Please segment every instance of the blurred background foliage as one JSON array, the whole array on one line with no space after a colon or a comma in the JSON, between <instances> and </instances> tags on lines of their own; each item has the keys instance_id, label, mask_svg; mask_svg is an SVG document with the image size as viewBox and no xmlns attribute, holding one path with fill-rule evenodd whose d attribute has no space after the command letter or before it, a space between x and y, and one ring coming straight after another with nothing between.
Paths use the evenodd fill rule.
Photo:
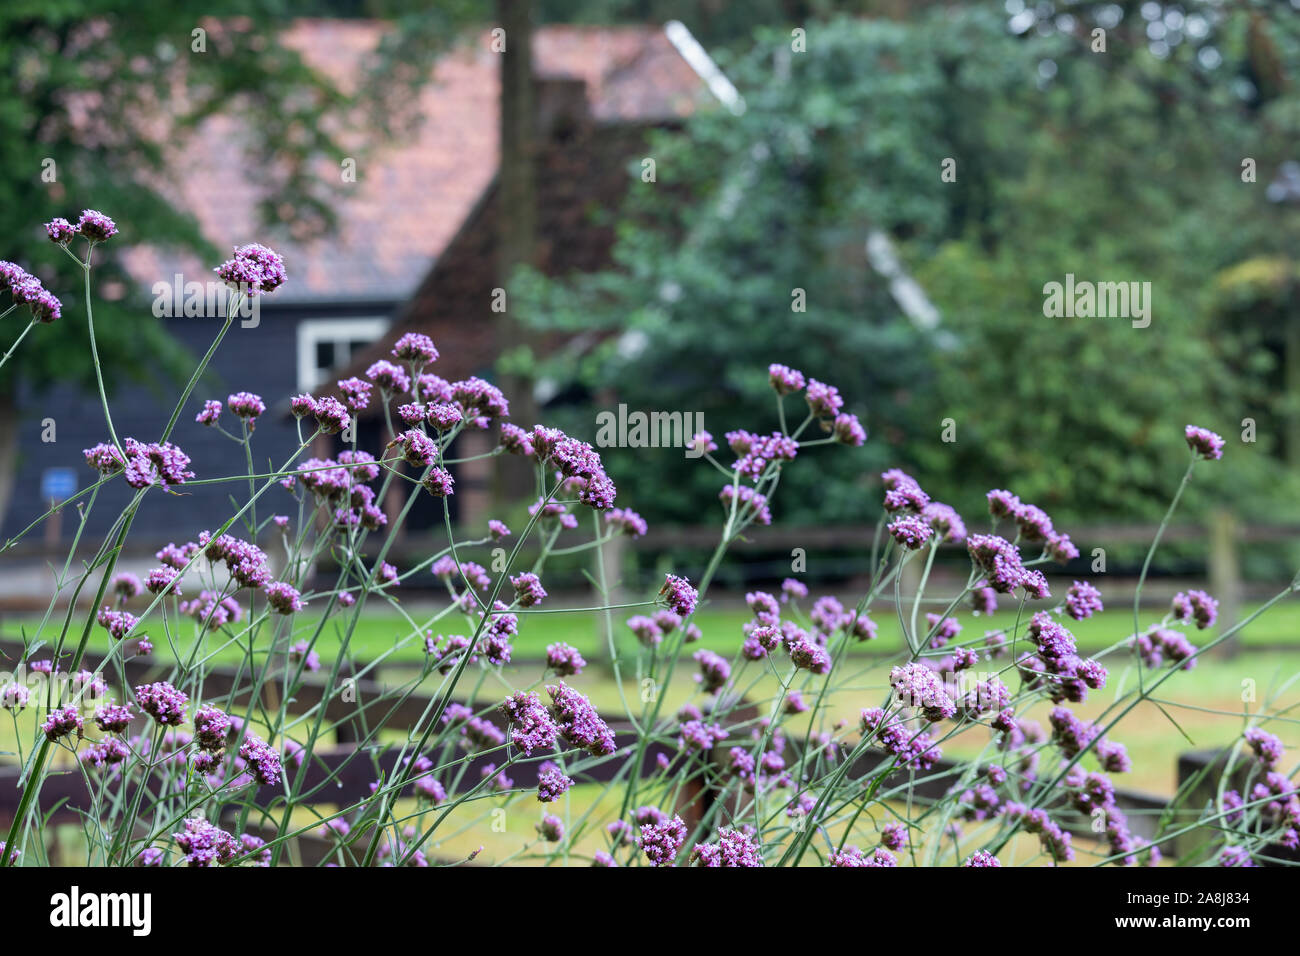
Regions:
<instances>
[{"instance_id":1,"label":"blurred background foliage","mask_svg":"<svg viewBox=\"0 0 1300 956\"><path fill-rule=\"evenodd\" d=\"M1296 478L1284 437L1295 406L1279 370L1278 326L1297 321L1293 270L1300 207L1268 199L1268 185L1297 143L1300 17L1290 5L1045 4L1028 11L1012 3L947 4L891 21L844 18L806 21L806 51L792 53L790 25L767 27L716 55L746 101L745 113L703 112L652 145L659 182L635 185L619 220L616 269L559 281L523 274L515 307L542 326L617 331L577 363L568 355L545 364L545 374L641 408L699 410L717 439L729 428L768 429L776 425L765 365L778 360L838 386L872 433L864 456L819 455L816 468L793 468L783 482L779 519L868 521L878 513L878 484L870 468L913 467L931 493L973 513L987 488L1007 486L1067 521L1158 519L1185 464L1182 425L1200 422L1228 436L1233 466L1199 480L1186 501L1192 512L1225 502L1254 519L1295 515ZM663 520L686 521L719 483L717 474L681 461L663 496L662 454L610 449L624 483ZM1154 321L1140 330L1123 318L1046 318L1043 284L1076 280L1151 282ZM942 317L937 330L925 331L902 314L863 252L869 230L885 231ZM794 288L807 291L807 312L790 311ZM1256 443L1238 441L1246 417L1256 421ZM1105 24L1106 51L1092 52L1093 28ZM956 182L941 181L941 162L956 159ZM951 417L958 441L942 442L942 422ZM1257 182L1242 182L1245 158L1254 159ZM590 409L577 405L572 418L590 421Z\"/></svg>"},{"instance_id":2,"label":"blurred background foliage","mask_svg":"<svg viewBox=\"0 0 1300 956\"><path fill-rule=\"evenodd\" d=\"M822 0L536 0L536 23L658 23L677 17L707 46L746 101L743 114L707 109L651 143L658 181L643 183L636 163L626 206L592 212L618 224L614 267L602 274L551 278L521 270L512 286L512 314L537 326L606 332L584 354L508 355L502 371L525 370L559 394L545 417L594 439L596 410L624 401L631 409L700 411L719 442L728 429L771 430L777 420L764 369L776 360L838 386L872 435L860 455L818 453L815 467L791 469L776 513L780 522L872 521L878 509L878 470L898 464L915 470L933 494L971 513L988 487L1008 486L1068 521L1157 518L1182 468L1181 426L1193 420L1227 435L1234 468L1208 471L1188 496L1192 512L1226 501L1254 520L1296 516L1300 402L1287 370L1288 336L1299 324L1300 196L1270 188L1295 153L1300 129L1300 15L1293 0L1220 3L826 2ZM78 278L33 224L94 204L109 209L132 233L196 248L215 261L188 215L168 202L159 135L182 136L212 110L236 108L248 124L255 163L276 181L275 199L330 226L330 196L310 171L313 158L338 156L327 117L344 113L373 122L376 140L401 133L407 94L466 27L492 20L492 6L463 0L229 0L215 9L96 0L73 4L13 0L0 10L0 217L0 253L47 277ZM372 82L345 96L273 38L295 16L384 17L398 25ZM692 522L717 495L718 475L698 463L637 449L607 450L625 493L654 522ZM14 395L58 381L91 382L77 295L64 295L66 321L36 336L0 378L0 433ZM187 363L148 314L109 303L99 325L108 381L176 377ZM1154 299L1151 327L1134 330L1126 320L1044 318L1043 285L1069 273L1084 281L1150 281ZM864 250L873 231L886 235L941 317L933 330L904 315ZM168 68L203 17L252 37L177 74ZM60 189L36 189L46 157L61 163ZM73 122L85 100L94 100L97 123ZM1256 443L1238 441L1245 418L1256 421ZM956 160L956 181L940 179L944 159ZM1245 158L1255 161L1257 182L1242 182ZM806 312L791 311L794 289L806 294ZM0 326L0 350L22 328ZM1095 29L1105 30L1105 52L1093 51ZM958 441L940 440L950 417Z\"/></svg>"}]
</instances>

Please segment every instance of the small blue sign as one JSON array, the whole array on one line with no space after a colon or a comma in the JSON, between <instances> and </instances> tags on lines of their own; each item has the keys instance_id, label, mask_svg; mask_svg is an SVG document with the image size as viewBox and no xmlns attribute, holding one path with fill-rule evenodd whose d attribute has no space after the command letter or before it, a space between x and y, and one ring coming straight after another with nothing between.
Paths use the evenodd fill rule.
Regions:
<instances>
[{"instance_id":1,"label":"small blue sign","mask_svg":"<svg viewBox=\"0 0 1300 956\"><path fill-rule=\"evenodd\" d=\"M77 479L76 470L72 468L60 467L44 469L41 476L40 487L40 495L42 502L47 500L58 502L66 500L77 492Z\"/></svg>"}]
</instances>

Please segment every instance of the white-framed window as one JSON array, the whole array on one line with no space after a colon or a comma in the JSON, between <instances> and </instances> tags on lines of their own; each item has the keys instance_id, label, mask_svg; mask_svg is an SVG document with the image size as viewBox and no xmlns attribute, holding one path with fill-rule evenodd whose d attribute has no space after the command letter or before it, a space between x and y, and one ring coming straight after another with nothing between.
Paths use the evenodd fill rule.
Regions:
<instances>
[{"instance_id":1,"label":"white-framed window","mask_svg":"<svg viewBox=\"0 0 1300 956\"><path fill-rule=\"evenodd\" d=\"M349 363L354 355L383 335L389 326L391 320L381 317L347 318L307 320L298 323L297 334L298 387L302 391L310 391L325 382L334 371Z\"/></svg>"}]
</instances>

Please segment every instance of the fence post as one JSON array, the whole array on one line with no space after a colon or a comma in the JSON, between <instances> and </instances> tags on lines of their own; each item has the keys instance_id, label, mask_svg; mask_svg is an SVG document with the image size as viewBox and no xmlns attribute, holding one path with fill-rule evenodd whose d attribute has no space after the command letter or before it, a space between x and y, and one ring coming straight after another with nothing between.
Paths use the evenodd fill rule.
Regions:
<instances>
[{"instance_id":1,"label":"fence post","mask_svg":"<svg viewBox=\"0 0 1300 956\"><path fill-rule=\"evenodd\" d=\"M1211 514L1209 530L1210 546L1208 565L1211 593L1219 602L1218 626L1220 630L1232 627L1240 618L1241 596L1241 581L1237 547L1238 525L1234 513L1226 509L1217 509ZM1219 649L1224 656L1232 657L1241 651L1239 633L1222 643Z\"/></svg>"}]
</instances>

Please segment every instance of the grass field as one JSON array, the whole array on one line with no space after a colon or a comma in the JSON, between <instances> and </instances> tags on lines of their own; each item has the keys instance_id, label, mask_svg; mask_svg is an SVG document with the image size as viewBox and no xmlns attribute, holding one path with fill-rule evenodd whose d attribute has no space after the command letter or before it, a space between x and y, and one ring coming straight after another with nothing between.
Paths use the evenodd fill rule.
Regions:
<instances>
[{"instance_id":1,"label":"grass field","mask_svg":"<svg viewBox=\"0 0 1300 956\"><path fill-rule=\"evenodd\" d=\"M1176 674L1161 687L1154 701L1137 706L1114 736L1128 747L1135 767L1121 785L1158 793L1173 792L1175 756L1183 750L1221 747L1240 734L1247 715L1268 703L1270 711L1287 710L1287 717L1268 726L1291 746L1300 746L1300 680L1291 680L1300 674L1300 607L1290 602L1275 608L1247 627L1242 635L1243 652L1234 657L1207 654L1193 670ZM576 646L596 664L608 658L600 615L592 613L522 614L520 632L515 642L515 660L499 682L487 681L484 696L535 682L541 670L535 665L549 643L564 641ZM861 646L843 689L829 701L829 717L855 722L860 708L882 703L887 686L887 658L903 649L897 617L878 612L879 639ZM359 663L383 657L385 670L396 676L423 659L422 643L406 617L389 609L377 609L362 616L351 639L351 652ZM624 698L639 708L638 647L622 622L637 610L621 609L613 619L621 656L627 661L621 692L608 668L595 666L573 681L610 717L622 714ZM742 608L703 608L695 618L705 634L700 644L733 658L740 642L741 626L751 615ZM1114 610L1092 620L1070 624L1083 650L1095 653L1130 632L1124 611ZM1112 673L1108 686L1077 709L1083 717L1095 717L1122 692L1132 689L1137 678L1126 654L1113 654L1105 660ZM691 678L695 668L687 659L665 690L665 713L700 695ZM777 680L754 664L735 675L752 700L768 699L777 689ZM958 641L980 638L984 631L1014 624L1014 614L998 614L991 618L962 617L967 624ZM328 620L316 647L326 663L338 649L347 618ZM976 729L953 739L944 748L955 754L980 750L988 734ZM32 634L39 618L6 618L0 632L7 639ZM303 613L292 620L295 636L310 637L320 618ZM434 634L466 632L465 618L445 618ZM431 606L413 605L407 615L420 626L435 613ZM235 663L243 654L233 644L213 655L215 662ZM1027 715L1045 723L1049 704ZM1214 632L1193 632L1192 641L1205 642ZM58 638L53 626L41 635L48 642ZM172 658L166 647L157 648L160 662ZM102 630L93 636L102 648ZM1251 689L1255 700L1242 700ZM1143 614L1144 625L1154 616Z\"/></svg>"},{"instance_id":2,"label":"grass field","mask_svg":"<svg viewBox=\"0 0 1300 956\"><path fill-rule=\"evenodd\" d=\"M403 614L384 606L367 611L357 624L348 646L357 660L370 660L382 655L394 663L418 661L424 656L422 642L408 638L425 630L436 610L428 603L413 603ZM603 614L588 612L547 613L521 613L520 633L514 641L516 659L541 659L549 643L568 642L589 657L607 653ZM1239 635L1243 649L1300 649L1300 599L1280 603L1244 629ZM753 616L741 606L704 607L693 617L705 635L699 645L728 655L740 645L742 625ZM1083 651L1096 652L1131 634L1131 610L1114 609L1083 622L1066 621ZM871 615L880 627L878 639L858 646L858 651L890 655L903 649L902 631L893 609L882 605ZM1011 612L1000 612L990 617L958 616L965 628L957 640L966 642L986 632L1015 625L1016 615ZM10 615L0 620L0 636L13 639L34 635L41 618L36 615ZM337 653L348 618L337 614L327 624L316 647L323 660ZM621 651L632 652L637 645L623 622L642 609L623 609L612 612L615 636ZM319 625L320 617L307 612L294 616L292 626L295 637L309 638ZM469 626L464 617L448 617L432 626L432 634L467 633ZM231 645L213 656L214 663L233 663L243 658L238 647ZM52 620L40 635L48 644L57 641L59 620ZM105 633L98 629L92 633L91 646L99 651L109 647ZM1193 643L1209 641L1216 631L1192 632ZM1144 611L1141 621L1144 626L1157 618L1156 612ZM1243 616L1249 615L1256 607L1243 607Z\"/></svg>"}]
</instances>

